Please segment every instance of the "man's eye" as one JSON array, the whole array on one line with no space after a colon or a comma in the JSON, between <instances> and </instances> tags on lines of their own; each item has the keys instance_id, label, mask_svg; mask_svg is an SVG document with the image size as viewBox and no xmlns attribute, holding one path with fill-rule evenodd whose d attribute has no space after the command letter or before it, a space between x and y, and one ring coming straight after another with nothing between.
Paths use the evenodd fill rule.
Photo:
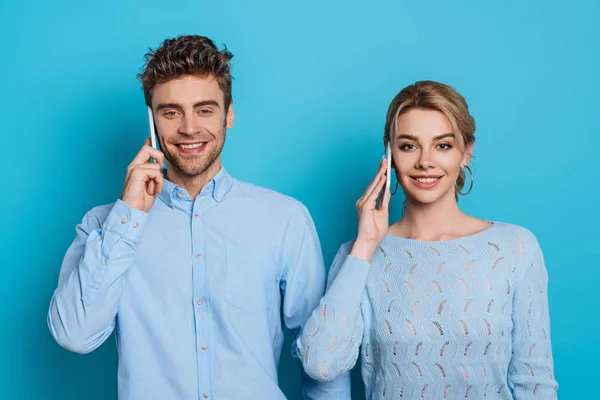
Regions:
<instances>
[{"instance_id":1,"label":"man's eye","mask_svg":"<svg viewBox=\"0 0 600 400\"><path fill-rule=\"evenodd\" d=\"M201 109L199 114L208 115L212 113L212 110L208 109Z\"/></svg>"}]
</instances>

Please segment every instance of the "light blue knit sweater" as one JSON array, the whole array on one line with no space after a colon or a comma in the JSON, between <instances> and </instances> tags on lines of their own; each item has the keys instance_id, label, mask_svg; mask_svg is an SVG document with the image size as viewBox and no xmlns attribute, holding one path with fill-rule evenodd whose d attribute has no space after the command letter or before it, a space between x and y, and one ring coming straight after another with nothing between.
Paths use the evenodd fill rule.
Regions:
<instances>
[{"instance_id":1,"label":"light blue knit sweater","mask_svg":"<svg viewBox=\"0 0 600 400\"><path fill-rule=\"evenodd\" d=\"M556 399L557 384L554 378L547 299L547 275L541 251L534 235L524 228L504 223L494 223L490 228L478 234L445 242L426 242L386 235L370 264L348 254L353 244L349 242L340 248L330 272L328 290L306 324L297 346L306 372L316 380L329 381L349 371L355 364L361 348L362 373L368 399Z\"/></svg>"}]
</instances>

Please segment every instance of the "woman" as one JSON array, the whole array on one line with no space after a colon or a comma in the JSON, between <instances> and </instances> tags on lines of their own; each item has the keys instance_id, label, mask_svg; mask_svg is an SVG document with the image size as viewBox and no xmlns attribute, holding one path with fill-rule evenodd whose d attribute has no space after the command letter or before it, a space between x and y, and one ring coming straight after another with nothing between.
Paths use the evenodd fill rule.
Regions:
<instances>
[{"instance_id":1,"label":"woman","mask_svg":"<svg viewBox=\"0 0 600 400\"><path fill-rule=\"evenodd\" d=\"M320 381L329 381L349 371L355 364L361 347L362 374L368 399L485 399L555 399L557 386L553 373L546 288L547 276L540 248L533 234L519 226L482 220L463 213L457 203L458 195L470 193L474 177L464 180L473 149L475 124L464 98L449 86L425 80L404 88L392 101L387 114L384 142L392 145L392 160L398 182L406 195L405 210L401 219L388 227L388 204L381 204L388 163L382 160L377 175L357 204L359 227L356 240L341 247L330 271L328 290L306 324L297 346L307 374Z\"/></svg>"}]
</instances>

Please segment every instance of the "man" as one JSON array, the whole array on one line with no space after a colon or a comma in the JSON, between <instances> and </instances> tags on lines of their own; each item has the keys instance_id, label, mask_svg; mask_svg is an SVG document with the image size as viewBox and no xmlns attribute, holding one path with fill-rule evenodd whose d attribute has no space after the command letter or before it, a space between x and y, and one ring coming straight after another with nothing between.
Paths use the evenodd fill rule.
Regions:
<instances>
[{"instance_id":1,"label":"man","mask_svg":"<svg viewBox=\"0 0 600 400\"><path fill-rule=\"evenodd\" d=\"M79 353L88 353L100 346L115 329L119 354L119 397L123 399L285 399L278 385L277 371L283 340L283 323L297 335L322 296L324 289L324 267L318 238L310 215L301 203L283 195L234 179L221 167L221 154L227 131L234 123L229 62L232 56L227 50L218 50L209 38L198 36L184 36L166 41L156 50L146 55L146 68L140 76L147 104L152 108L161 152L151 147L149 139L129 166L121 198L113 204L91 209L77 228L77 236L66 254L48 316L48 323L53 336L61 346ZM303 375L304 399L349 399L348 377L329 384L319 384Z\"/></svg>"}]
</instances>

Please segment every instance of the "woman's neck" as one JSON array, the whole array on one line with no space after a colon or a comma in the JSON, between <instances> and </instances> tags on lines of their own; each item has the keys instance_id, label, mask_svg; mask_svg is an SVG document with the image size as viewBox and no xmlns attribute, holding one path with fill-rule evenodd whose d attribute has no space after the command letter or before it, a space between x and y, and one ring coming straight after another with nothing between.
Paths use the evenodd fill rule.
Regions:
<instances>
[{"instance_id":1,"label":"woman's neck","mask_svg":"<svg viewBox=\"0 0 600 400\"><path fill-rule=\"evenodd\" d=\"M442 241L454 239L471 234L484 229L490 224L474 218L462 212L459 207L453 193L451 195L430 204L419 203L407 198L404 215L400 220L391 226L389 232L394 235L406 238L425 241Z\"/></svg>"}]
</instances>

